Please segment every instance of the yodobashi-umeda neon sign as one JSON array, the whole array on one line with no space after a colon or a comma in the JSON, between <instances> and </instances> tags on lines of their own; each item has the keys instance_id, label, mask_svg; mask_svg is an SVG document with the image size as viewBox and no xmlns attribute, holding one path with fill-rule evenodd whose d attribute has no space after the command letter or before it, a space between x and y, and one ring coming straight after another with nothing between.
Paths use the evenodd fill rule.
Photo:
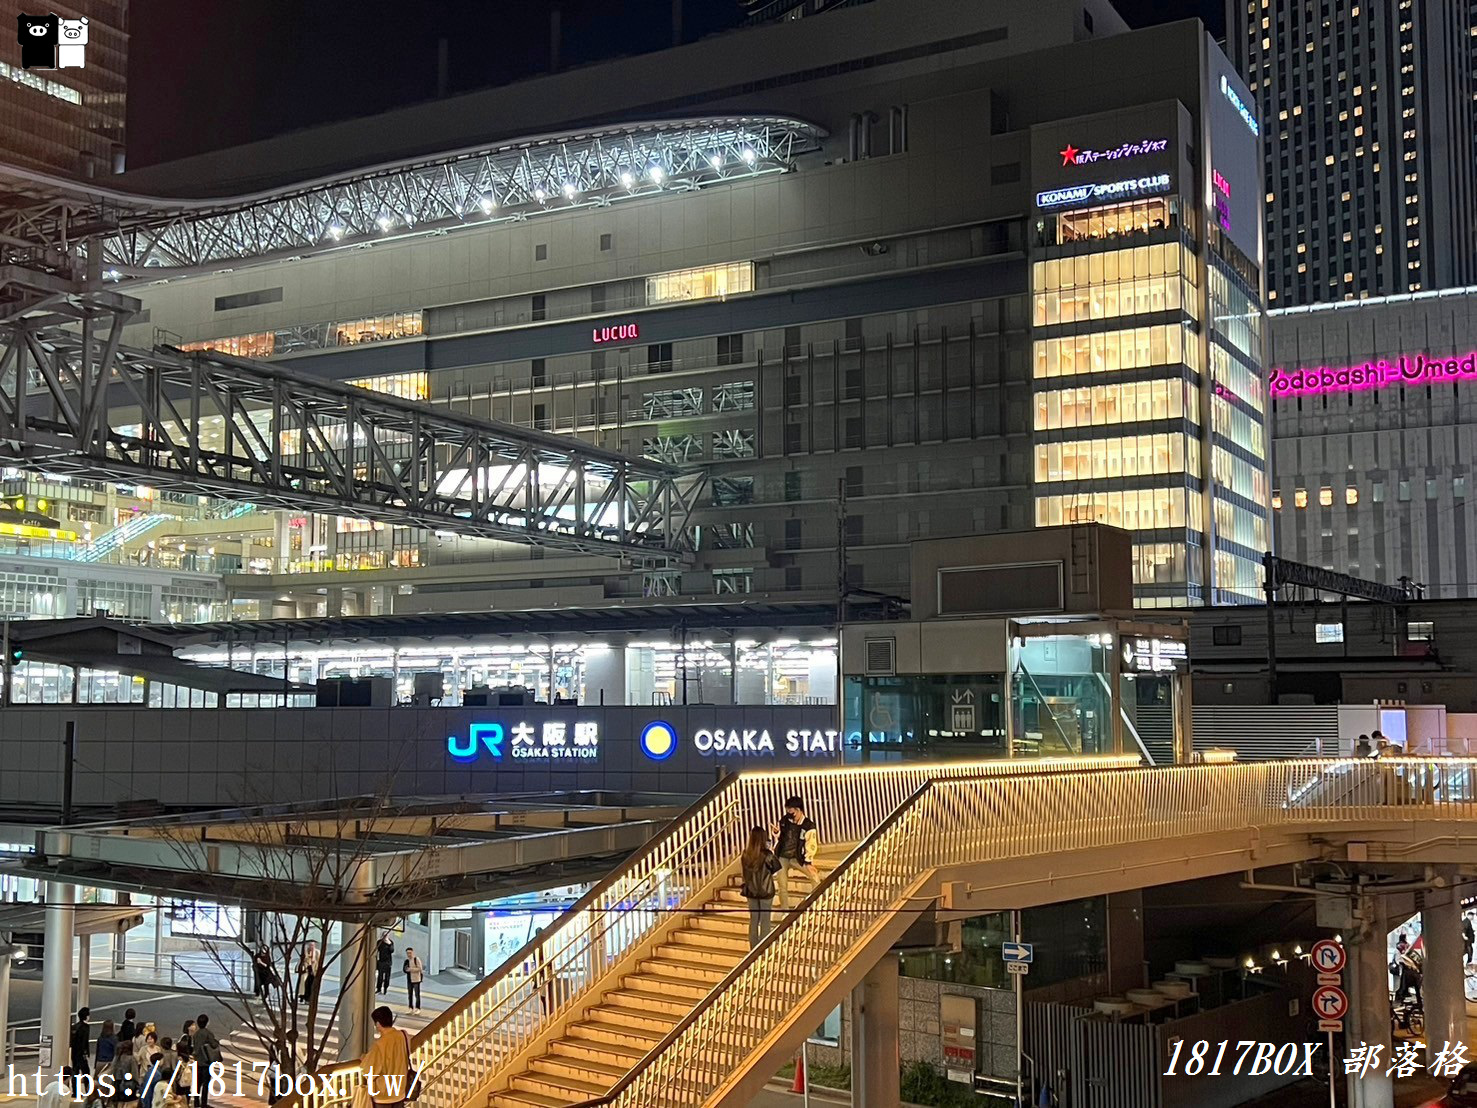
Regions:
<instances>
[{"instance_id":1,"label":"yodobashi-umeda neon sign","mask_svg":"<svg viewBox=\"0 0 1477 1108\"><path fill-rule=\"evenodd\" d=\"M592 341L596 344L604 344L614 342L636 340L639 336L639 326L635 321L616 325L593 327L592 332Z\"/></svg>"},{"instance_id":2,"label":"yodobashi-umeda neon sign","mask_svg":"<svg viewBox=\"0 0 1477 1108\"><path fill-rule=\"evenodd\" d=\"M1311 368L1294 370L1274 369L1270 371L1269 388L1274 396L1313 395L1334 392L1362 391L1398 385L1415 385L1477 379L1477 350L1461 356L1442 358L1422 354L1402 355L1390 360L1371 361L1356 366Z\"/></svg>"},{"instance_id":3,"label":"yodobashi-umeda neon sign","mask_svg":"<svg viewBox=\"0 0 1477 1108\"><path fill-rule=\"evenodd\" d=\"M1038 192L1036 199L1037 208L1045 209L1076 207L1109 200L1145 196L1167 191L1170 187L1170 175L1166 173L1099 184L1095 183L1069 186Z\"/></svg>"},{"instance_id":4,"label":"yodobashi-umeda neon sign","mask_svg":"<svg viewBox=\"0 0 1477 1108\"><path fill-rule=\"evenodd\" d=\"M1260 133L1259 121L1234 89L1230 85L1227 77L1223 74L1220 79L1220 87L1222 92L1238 113L1254 135L1259 137Z\"/></svg>"}]
</instances>

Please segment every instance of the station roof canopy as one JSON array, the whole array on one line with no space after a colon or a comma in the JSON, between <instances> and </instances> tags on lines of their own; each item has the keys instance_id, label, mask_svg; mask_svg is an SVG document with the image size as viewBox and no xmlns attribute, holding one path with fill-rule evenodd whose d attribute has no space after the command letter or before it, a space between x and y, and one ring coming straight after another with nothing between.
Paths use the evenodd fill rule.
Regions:
<instances>
[{"instance_id":1,"label":"station roof canopy","mask_svg":"<svg viewBox=\"0 0 1477 1108\"><path fill-rule=\"evenodd\" d=\"M669 634L680 628L690 632L816 629L834 634L836 615L835 603L771 601L758 596L730 603L685 603L529 610L254 620L181 625L157 625L152 629L181 646L190 641L275 643L347 640L377 640L555 636L562 639L619 634Z\"/></svg>"},{"instance_id":2,"label":"station roof canopy","mask_svg":"<svg viewBox=\"0 0 1477 1108\"><path fill-rule=\"evenodd\" d=\"M9 869L39 879L342 919L360 919L477 902L563 884L595 880L654 836L691 803L690 796L604 791L510 796L485 799L360 796L324 804L269 805L189 815L171 815L49 828L36 832L36 852L13 863Z\"/></svg>"},{"instance_id":3,"label":"station roof canopy","mask_svg":"<svg viewBox=\"0 0 1477 1108\"><path fill-rule=\"evenodd\" d=\"M11 649L21 649L24 660L138 676L153 681L219 693L282 693L282 679L228 668L198 665L174 656L174 649L183 644L179 635L162 628L130 624L102 617L81 617L60 619L11 621L6 632ZM299 686L293 686L291 691L303 691Z\"/></svg>"}]
</instances>

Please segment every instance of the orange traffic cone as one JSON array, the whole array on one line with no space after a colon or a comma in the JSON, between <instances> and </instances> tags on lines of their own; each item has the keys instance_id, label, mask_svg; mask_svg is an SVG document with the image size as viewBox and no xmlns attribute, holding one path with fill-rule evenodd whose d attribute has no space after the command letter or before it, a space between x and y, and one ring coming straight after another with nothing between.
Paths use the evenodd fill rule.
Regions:
<instances>
[{"instance_id":1,"label":"orange traffic cone","mask_svg":"<svg viewBox=\"0 0 1477 1108\"><path fill-rule=\"evenodd\" d=\"M807 1078L806 1078L804 1053L796 1057L796 1062L795 1075L791 1090L792 1093L804 1093L806 1089Z\"/></svg>"}]
</instances>

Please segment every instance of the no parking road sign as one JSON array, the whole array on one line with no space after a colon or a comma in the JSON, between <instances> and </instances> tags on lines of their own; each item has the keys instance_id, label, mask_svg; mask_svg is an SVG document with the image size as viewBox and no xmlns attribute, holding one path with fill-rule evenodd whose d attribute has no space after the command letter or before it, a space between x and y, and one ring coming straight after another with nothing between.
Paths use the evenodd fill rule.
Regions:
<instances>
[{"instance_id":1,"label":"no parking road sign","mask_svg":"<svg viewBox=\"0 0 1477 1108\"><path fill-rule=\"evenodd\" d=\"M1347 954L1342 945L1327 939L1318 941L1312 948L1310 956L1313 969L1320 975L1336 975L1342 973L1347 961Z\"/></svg>"}]
</instances>

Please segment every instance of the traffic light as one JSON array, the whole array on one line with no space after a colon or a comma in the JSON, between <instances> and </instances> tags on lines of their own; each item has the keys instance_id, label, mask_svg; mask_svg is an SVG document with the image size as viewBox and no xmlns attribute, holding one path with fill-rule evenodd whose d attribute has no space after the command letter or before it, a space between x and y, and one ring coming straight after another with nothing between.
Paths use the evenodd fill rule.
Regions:
<instances>
[{"instance_id":1,"label":"traffic light","mask_svg":"<svg viewBox=\"0 0 1477 1108\"><path fill-rule=\"evenodd\" d=\"M20 663L23 659L24 655L24 649L18 646L15 646L10 649L10 661L12 665Z\"/></svg>"}]
</instances>

